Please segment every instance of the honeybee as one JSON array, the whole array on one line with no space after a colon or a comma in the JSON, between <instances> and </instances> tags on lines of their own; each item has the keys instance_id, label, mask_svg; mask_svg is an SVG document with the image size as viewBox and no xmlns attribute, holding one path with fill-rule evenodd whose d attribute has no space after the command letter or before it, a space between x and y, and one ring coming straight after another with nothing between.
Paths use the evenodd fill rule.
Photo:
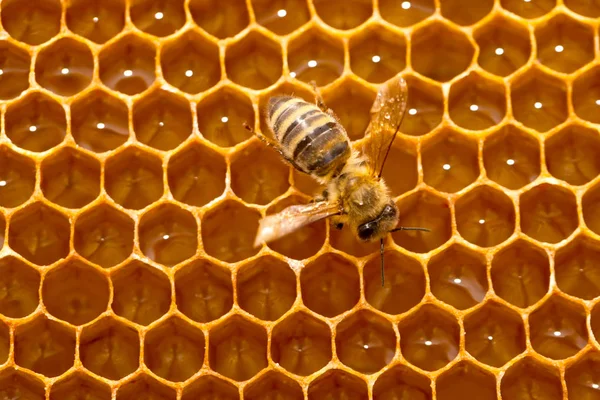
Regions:
<instances>
[{"instance_id":1,"label":"honeybee","mask_svg":"<svg viewBox=\"0 0 600 400\"><path fill-rule=\"evenodd\" d=\"M274 139L253 131L246 123L245 127L268 145L272 147L289 163L300 171L310 175L327 188L307 205L293 205L276 214L267 216L260 221L254 246L257 247L280 238L316 221L329 217L333 225L338 229L348 226L361 241L367 242L380 241L381 264L381 279L384 286L384 239L388 233L403 230L428 230L424 228L398 227L399 212L382 177L383 168L406 111L408 94L406 81L399 74L381 85L370 111L371 118L361 153L352 148L349 137L333 111L326 106L315 84L311 83L316 93L314 104L297 97L282 95L270 97L266 109L266 121Z\"/></svg>"}]
</instances>

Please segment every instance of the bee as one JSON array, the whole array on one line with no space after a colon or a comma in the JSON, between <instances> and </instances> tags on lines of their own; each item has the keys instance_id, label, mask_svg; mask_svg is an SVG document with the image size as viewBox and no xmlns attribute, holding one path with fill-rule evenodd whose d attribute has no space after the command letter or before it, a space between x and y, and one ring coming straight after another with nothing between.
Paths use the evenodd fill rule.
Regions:
<instances>
[{"instance_id":1,"label":"bee","mask_svg":"<svg viewBox=\"0 0 600 400\"><path fill-rule=\"evenodd\" d=\"M270 97L266 109L266 121L274 139L253 131L246 123L245 127L266 144L272 147L289 163L301 172L308 174L325 186L324 192L305 205L293 205L276 214L267 216L260 221L254 246L257 247L280 238L316 221L329 217L333 225L339 230L346 226L363 242L380 241L382 286L385 282L384 263L384 239L388 233L403 230L429 230L424 228L398 227L399 212L382 177L383 168L406 111L408 94L406 81L399 74L381 85L370 111L370 120L361 152L353 149L346 131L333 111L326 106L315 84L311 83L316 93L314 104L297 97L282 95Z\"/></svg>"}]
</instances>

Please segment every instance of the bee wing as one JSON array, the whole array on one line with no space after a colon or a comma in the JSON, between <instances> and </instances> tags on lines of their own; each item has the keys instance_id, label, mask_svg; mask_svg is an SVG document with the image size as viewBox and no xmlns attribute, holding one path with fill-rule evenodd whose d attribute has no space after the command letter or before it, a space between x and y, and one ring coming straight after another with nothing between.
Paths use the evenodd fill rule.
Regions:
<instances>
[{"instance_id":1,"label":"bee wing","mask_svg":"<svg viewBox=\"0 0 600 400\"><path fill-rule=\"evenodd\" d=\"M382 173L386 158L404 117L407 107L408 93L406 81L399 75L381 85L371 109L371 118L365 143L363 147L363 152L368 158L369 167L372 175L380 177Z\"/></svg>"},{"instance_id":2,"label":"bee wing","mask_svg":"<svg viewBox=\"0 0 600 400\"><path fill-rule=\"evenodd\" d=\"M254 245L256 247L280 238L307 225L332 215L339 213L340 209L338 204L323 201L302 205L293 205L276 214L267 216L260 221L258 230Z\"/></svg>"}]
</instances>

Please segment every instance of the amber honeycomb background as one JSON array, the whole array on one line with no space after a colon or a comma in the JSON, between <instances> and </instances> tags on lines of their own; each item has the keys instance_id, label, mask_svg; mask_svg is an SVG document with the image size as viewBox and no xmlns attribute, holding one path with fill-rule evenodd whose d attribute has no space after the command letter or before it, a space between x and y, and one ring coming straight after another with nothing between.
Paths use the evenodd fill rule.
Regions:
<instances>
[{"instance_id":1,"label":"amber honeycomb background","mask_svg":"<svg viewBox=\"0 0 600 400\"><path fill-rule=\"evenodd\" d=\"M398 1L252 0L131 0L1 0L0 57L1 136L0 159L0 399L376 399L578 399L600 399L600 135L599 1L595 0L425 0ZM378 248L357 243L347 231L339 232L320 222L259 250L251 247L260 216L309 199L318 189L310 179L293 171L241 127L244 121L264 129L258 110L272 93L290 93L313 99L308 81L315 80L354 141L362 138L377 85L402 71L409 84L409 110L384 172L401 210L401 225L429 227L432 233L399 232L386 243L387 286L380 287Z\"/></svg>"}]
</instances>

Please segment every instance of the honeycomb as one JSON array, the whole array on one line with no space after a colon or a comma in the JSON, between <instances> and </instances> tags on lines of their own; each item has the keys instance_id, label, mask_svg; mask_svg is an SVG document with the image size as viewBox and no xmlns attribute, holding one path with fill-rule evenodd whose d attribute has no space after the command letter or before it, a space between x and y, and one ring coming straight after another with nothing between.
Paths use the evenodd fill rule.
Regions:
<instances>
[{"instance_id":1,"label":"honeycomb","mask_svg":"<svg viewBox=\"0 0 600 400\"><path fill-rule=\"evenodd\" d=\"M599 0L106 0L2 0L0 51L0 398L29 400L360 399L600 400L600 117ZM378 245L360 244L347 230L337 231L323 220L260 249L252 246L260 217L309 200L320 188L311 178L296 172L242 127L245 121L265 132L261 110L272 93L287 93L314 100L313 80L352 138L360 144L378 85L401 72L409 86L409 109L383 173L401 211L401 225L429 227L431 232L396 232L386 241L386 287L380 285Z\"/></svg>"}]
</instances>

